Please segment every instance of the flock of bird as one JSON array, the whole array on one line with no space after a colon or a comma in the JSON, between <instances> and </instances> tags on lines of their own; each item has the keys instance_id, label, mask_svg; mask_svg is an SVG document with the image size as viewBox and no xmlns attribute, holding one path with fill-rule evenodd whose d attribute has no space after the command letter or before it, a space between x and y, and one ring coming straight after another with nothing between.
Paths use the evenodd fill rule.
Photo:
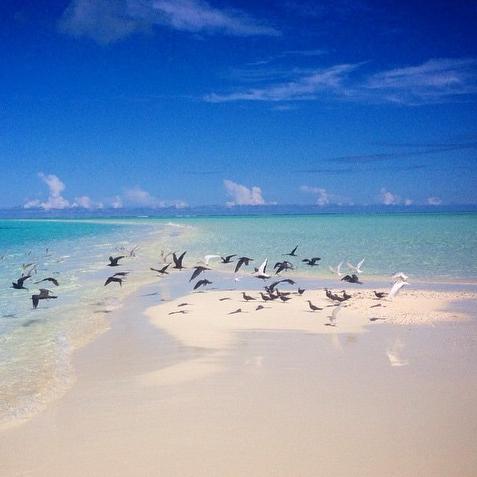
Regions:
<instances>
[{"instance_id":1,"label":"flock of bird","mask_svg":"<svg viewBox=\"0 0 477 477\"><path fill-rule=\"evenodd\" d=\"M288 278L283 278L283 273L295 270L298 266L291 261L299 259L297 245L289 252L282 255L288 258L274 263L272 272L268 272L268 258L263 261L259 267L255 267L250 275L267 283L256 297L242 291L243 302L256 302L260 299L262 303L277 301L286 303L295 296L302 296L306 290L297 286L296 292L279 290L284 284L293 286L297 285L294 279ZM223 264L231 264L235 274L251 265L254 259L250 257L234 254L222 256L209 254L205 256L202 262L191 267L192 272L189 278L189 283L196 281L191 285L194 291L213 285L212 281L204 277L205 272L212 270L210 263L215 260ZM175 252L166 253L161 251L161 267L150 267L150 270L161 276L168 275L172 270L179 271L186 269L184 262L186 251L179 254ZM356 265L346 262L349 273L342 272L343 262L339 263L335 268L330 266L330 271L337 276L339 280L353 284L363 284L359 277L363 272L364 258ZM376 299L393 299L402 288L408 284L406 275L401 272L393 275L394 283L389 292L373 291ZM25 284L37 271L37 264L31 263L23 266L24 271L18 279L12 283L12 288L18 290L26 290ZM332 302L331 306L338 305L351 299L352 295L343 290L336 293L324 287L325 296ZM35 310L41 301L59 298L50 289L40 288L38 293L31 295L32 305ZM127 257L135 257L138 246L121 255L109 257L108 267L118 267L122 265L121 261ZM122 287L124 281L129 273L128 271L119 271L109 276L103 285L117 284ZM320 265L321 257L314 256L309 258L302 258L301 262L306 266L315 267ZM38 284L48 282L57 287L61 284L55 277L46 277L33 283ZM307 299L309 312L315 312L324 310ZM337 310L331 316L328 325L335 326ZM169 314L182 314L187 313L186 309L180 309ZM229 314L243 313L242 308L234 309ZM257 311L264 309L263 303L256 306ZM219 300L223 301L231 299L226 297ZM182 307L188 303L182 303L177 306ZM269 283L273 276L278 278ZM240 278L236 276L235 281L239 282Z\"/></svg>"}]
</instances>

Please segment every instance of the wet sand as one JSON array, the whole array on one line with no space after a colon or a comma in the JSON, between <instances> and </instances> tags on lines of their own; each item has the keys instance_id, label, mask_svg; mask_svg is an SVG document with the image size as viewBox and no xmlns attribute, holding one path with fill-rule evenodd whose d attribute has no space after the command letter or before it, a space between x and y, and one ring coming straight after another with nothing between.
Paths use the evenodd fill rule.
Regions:
<instances>
[{"instance_id":1,"label":"wet sand","mask_svg":"<svg viewBox=\"0 0 477 477\"><path fill-rule=\"evenodd\" d=\"M109 331L75 354L76 383L66 395L29 421L0 433L0 475L64 476L143 475L180 476L403 476L474 476L477 465L477 408L477 321L463 311L472 311L472 302L455 307L449 300L457 295L428 296L425 307L412 290L381 311L386 320L368 321L380 307L370 312L366 296L339 312L336 327L325 326L334 307L314 293L255 313L250 303L241 303L237 292L212 292L183 297L159 305L153 288L142 290L117 312ZM189 314L168 315L180 302L193 302ZM301 303L308 298L325 309L315 313L307 312ZM248 310L248 314L226 315L239 306ZM216 297L230 294L232 301L217 302Z\"/></svg>"}]
</instances>

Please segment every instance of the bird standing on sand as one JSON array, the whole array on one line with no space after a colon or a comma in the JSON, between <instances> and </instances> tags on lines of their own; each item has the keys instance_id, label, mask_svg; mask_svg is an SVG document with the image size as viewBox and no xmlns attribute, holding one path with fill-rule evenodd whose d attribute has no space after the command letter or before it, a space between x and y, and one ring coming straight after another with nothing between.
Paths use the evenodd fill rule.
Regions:
<instances>
[{"instance_id":1,"label":"bird standing on sand","mask_svg":"<svg viewBox=\"0 0 477 477\"><path fill-rule=\"evenodd\" d=\"M106 265L113 267L115 266L119 266L119 260L120 260L126 257L122 256L114 257L110 256L109 259L110 263Z\"/></svg>"},{"instance_id":2,"label":"bird standing on sand","mask_svg":"<svg viewBox=\"0 0 477 477\"><path fill-rule=\"evenodd\" d=\"M242 296L245 301L257 300L253 297L248 295L244 292L242 292Z\"/></svg>"},{"instance_id":3,"label":"bird standing on sand","mask_svg":"<svg viewBox=\"0 0 477 477\"><path fill-rule=\"evenodd\" d=\"M385 292L380 292L374 291L374 295L379 299L383 299L382 298L386 297L387 293Z\"/></svg>"},{"instance_id":4,"label":"bird standing on sand","mask_svg":"<svg viewBox=\"0 0 477 477\"><path fill-rule=\"evenodd\" d=\"M309 300L307 300L307 301L309 305L310 310L313 312L318 311L320 311L324 308L321 308L315 305Z\"/></svg>"}]
</instances>

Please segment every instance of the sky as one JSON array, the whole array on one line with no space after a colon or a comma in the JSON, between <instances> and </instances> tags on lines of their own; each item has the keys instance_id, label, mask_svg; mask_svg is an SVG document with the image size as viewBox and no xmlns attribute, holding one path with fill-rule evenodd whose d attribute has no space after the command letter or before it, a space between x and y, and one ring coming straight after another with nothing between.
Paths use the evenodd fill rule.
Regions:
<instances>
[{"instance_id":1,"label":"sky","mask_svg":"<svg viewBox=\"0 0 477 477\"><path fill-rule=\"evenodd\" d=\"M43 209L150 207L154 208L211 205L315 204L319 206L380 204L390 206L477 204L477 1L335 0L300 1L188 0L39 0L3 1L0 11L0 207Z\"/></svg>"}]
</instances>

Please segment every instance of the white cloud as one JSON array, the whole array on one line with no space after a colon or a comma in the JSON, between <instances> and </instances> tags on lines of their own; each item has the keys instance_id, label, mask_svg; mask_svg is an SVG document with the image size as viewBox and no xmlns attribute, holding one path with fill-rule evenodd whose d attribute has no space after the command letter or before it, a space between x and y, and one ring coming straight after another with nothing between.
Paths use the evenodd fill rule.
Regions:
<instances>
[{"instance_id":1,"label":"white cloud","mask_svg":"<svg viewBox=\"0 0 477 477\"><path fill-rule=\"evenodd\" d=\"M92 200L89 196L81 196L75 198L72 207L76 207L88 209L102 209L104 205L100 202L96 202Z\"/></svg>"},{"instance_id":2,"label":"white cloud","mask_svg":"<svg viewBox=\"0 0 477 477\"><path fill-rule=\"evenodd\" d=\"M306 100L317 99L318 95L327 92L340 92L342 83L347 74L359 66L355 64L341 64L328 68L316 70L312 72L288 82L274 83L259 88L255 88L224 94L219 94L213 93L205 96L204 100L210 102L253 101L279 101Z\"/></svg>"},{"instance_id":3,"label":"white cloud","mask_svg":"<svg viewBox=\"0 0 477 477\"><path fill-rule=\"evenodd\" d=\"M322 206L324 206L329 204L331 200L330 194L328 193L326 189L318 187L312 187L304 185L300 187L300 191L307 193L313 194L316 198L316 204Z\"/></svg>"},{"instance_id":4,"label":"white cloud","mask_svg":"<svg viewBox=\"0 0 477 477\"><path fill-rule=\"evenodd\" d=\"M228 195L229 195L232 200L225 203L228 206L245 205L250 205L254 206L259 205L266 205L267 203L264 199L262 195L262 191L260 187L256 186L249 188L245 186L226 179L224 182L224 186Z\"/></svg>"},{"instance_id":5,"label":"white cloud","mask_svg":"<svg viewBox=\"0 0 477 477\"><path fill-rule=\"evenodd\" d=\"M380 196L381 202L385 205L397 205L400 203L400 199L398 195L392 193L384 188L382 188L380 192Z\"/></svg>"},{"instance_id":6,"label":"white cloud","mask_svg":"<svg viewBox=\"0 0 477 477\"><path fill-rule=\"evenodd\" d=\"M48 197L46 201L34 200L29 200L24 204L24 208L41 208L45 210L70 208L70 202L62 196L62 193L65 189L65 185L57 176L52 174L48 175L41 173L37 174L43 182L47 185L49 192Z\"/></svg>"},{"instance_id":7,"label":"white cloud","mask_svg":"<svg viewBox=\"0 0 477 477\"><path fill-rule=\"evenodd\" d=\"M413 204L415 202L411 199L405 199L404 201L404 205L407 206L409 206Z\"/></svg>"},{"instance_id":8,"label":"white cloud","mask_svg":"<svg viewBox=\"0 0 477 477\"><path fill-rule=\"evenodd\" d=\"M138 186L125 190L123 200L118 198L121 204L124 202L128 205L136 207L159 208L169 207L182 208L188 207L187 201L179 200L175 200L169 201L160 199Z\"/></svg>"},{"instance_id":9,"label":"white cloud","mask_svg":"<svg viewBox=\"0 0 477 477\"><path fill-rule=\"evenodd\" d=\"M71 0L62 17L59 24L60 30L75 37L88 37L102 44L108 44L126 37L137 32L150 30L153 26L165 26L179 31L213 33L218 33L235 36L251 36L262 35L275 36L279 34L278 30L253 18L240 10L215 8L204 0Z\"/></svg>"},{"instance_id":10,"label":"white cloud","mask_svg":"<svg viewBox=\"0 0 477 477\"><path fill-rule=\"evenodd\" d=\"M443 204L442 203L442 199L436 196L430 196L432 197L428 197L426 202L427 202L428 206L429 205L435 206Z\"/></svg>"},{"instance_id":11,"label":"white cloud","mask_svg":"<svg viewBox=\"0 0 477 477\"><path fill-rule=\"evenodd\" d=\"M110 200L110 204L111 208L115 209L119 209L123 207L123 202L121 197L117 195Z\"/></svg>"},{"instance_id":12,"label":"white cloud","mask_svg":"<svg viewBox=\"0 0 477 477\"><path fill-rule=\"evenodd\" d=\"M203 100L213 103L239 101L264 101L275 102L280 101L343 100L360 101L368 103L393 103L407 105L432 104L453 101L459 101L477 95L477 58L440 58L428 60L420 65L395 68L369 74L364 74L361 67L366 63L340 64L310 71L292 67L284 71L280 69L258 70L255 66L249 70L242 69L240 74L246 80L263 78L260 87L248 88L243 86L234 87L232 91L224 93L213 92L204 96ZM290 78L287 82L282 78Z\"/></svg>"}]
</instances>

